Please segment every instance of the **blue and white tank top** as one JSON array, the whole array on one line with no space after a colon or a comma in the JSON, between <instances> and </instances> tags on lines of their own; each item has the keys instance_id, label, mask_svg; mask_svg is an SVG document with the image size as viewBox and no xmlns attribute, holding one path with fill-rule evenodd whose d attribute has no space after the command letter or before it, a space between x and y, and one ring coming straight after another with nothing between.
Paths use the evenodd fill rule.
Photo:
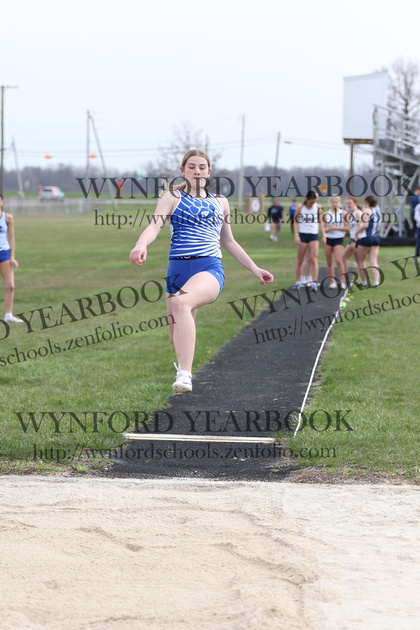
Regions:
<instances>
[{"instance_id":1,"label":"blue and white tank top","mask_svg":"<svg viewBox=\"0 0 420 630\"><path fill-rule=\"evenodd\" d=\"M381 219L380 212L380 208L377 206L371 208L372 213L369 220L368 226L366 229L366 236L377 236L378 234L380 219Z\"/></svg>"},{"instance_id":2,"label":"blue and white tank top","mask_svg":"<svg viewBox=\"0 0 420 630\"><path fill-rule=\"evenodd\" d=\"M311 208L307 208L305 204L303 204L298 220L299 228L299 233L312 234L318 234L319 225L318 210L318 206L316 202Z\"/></svg>"},{"instance_id":3,"label":"blue and white tank top","mask_svg":"<svg viewBox=\"0 0 420 630\"><path fill-rule=\"evenodd\" d=\"M211 193L205 198L199 197L195 198L183 191L179 190L180 199L170 218L171 238L171 246L169 254L169 259L192 256L204 257L208 256L222 258L222 254L220 246L220 233L224 219L223 207L215 195Z\"/></svg>"},{"instance_id":4,"label":"blue and white tank top","mask_svg":"<svg viewBox=\"0 0 420 630\"><path fill-rule=\"evenodd\" d=\"M345 227L343 214L342 209L331 209L324 214L323 220L325 221L325 226L339 227L343 228ZM337 229L326 232L327 238L337 239L338 238L343 238L346 233L342 230Z\"/></svg>"},{"instance_id":5,"label":"blue and white tank top","mask_svg":"<svg viewBox=\"0 0 420 630\"><path fill-rule=\"evenodd\" d=\"M6 216L4 211L2 211L2 214L0 220L0 251L10 250L10 247L7 234L8 234L8 228L6 220Z\"/></svg>"}]
</instances>

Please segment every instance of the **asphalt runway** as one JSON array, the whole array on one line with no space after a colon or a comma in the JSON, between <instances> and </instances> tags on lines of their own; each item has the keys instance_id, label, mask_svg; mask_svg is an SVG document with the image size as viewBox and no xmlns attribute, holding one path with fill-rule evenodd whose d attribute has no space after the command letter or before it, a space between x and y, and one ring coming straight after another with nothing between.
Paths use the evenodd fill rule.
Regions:
<instances>
[{"instance_id":1,"label":"asphalt runway","mask_svg":"<svg viewBox=\"0 0 420 630\"><path fill-rule=\"evenodd\" d=\"M278 431L290 431L292 426L291 417L300 411L316 358L330 321L338 308L343 291L325 289L316 293L301 288L298 293L290 289L263 311L232 339L205 365L193 375L193 393L172 395L167 408L157 411L146 426L140 426L138 432L146 439L148 432L157 433L168 440L132 440L119 450L113 464L105 474L110 477L161 478L174 477L253 481L280 481L297 468L290 457L291 453L279 444L258 442ZM181 441L170 436L184 434L190 440ZM213 437L228 438L226 442L212 442ZM244 437L255 439L250 443L236 441ZM326 270L320 270L319 281L325 279ZM189 441L198 435L206 441ZM198 322L197 344L200 339Z\"/></svg>"}]
</instances>

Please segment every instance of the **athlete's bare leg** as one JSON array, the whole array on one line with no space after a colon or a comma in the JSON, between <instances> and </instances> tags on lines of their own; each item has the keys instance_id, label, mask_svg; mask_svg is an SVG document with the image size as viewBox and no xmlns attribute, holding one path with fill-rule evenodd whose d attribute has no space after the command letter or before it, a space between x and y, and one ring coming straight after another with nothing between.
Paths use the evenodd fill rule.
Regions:
<instances>
[{"instance_id":1,"label":"athlete's bare leg","mask_svg":"<svg viewBox=\"0 0 420 630\"><path fill-rule=\"evenodd\" d=\"M308 247L308 243L302 243L302 242L297 245L297 251L296 276L296 282L300 282L301 281L302 271L302 265L304 261L306 251L307 251Z\"/></svg>"},{"instance_id":2,"label":"athlete's bare leg","mask_svg":"<svg viewBox=\"0 0 420 630\"><path fill-rule=\"evenodd\" d=\"M315 240L308 243L309 254L310 260L310 266L312 278L312 282L317 282L318 276L318 261L319 241Z\"/></svg>"},{"instance_id":3,"label":"athlete's bare leg","mask_svg":"<svg viewBox=\"0 0 420 630\"><path fill-rule=\"evenodd\" d=\"M14 269L9 260L0 263L0 273L3 278L5 286L5 292L4 303L5 313L11 313L13 308L14 286Z\"/></svg>"},{"instance_id":4,"label":"athlete's bare leg","mask_svg":"<svg viewBox=\"0 0 420 630\"><path fill-rule=\"evenodd\" d=\"M220 292L220 285L217 279L210 272L204 271L193 275L182 287L182 291L171 297L166 295L168 319L172 315L173 320L169 325L169 335L176 354L178 364L182 370L192 371L196 337L195 315L197 309L216 300Z\"/></svg>"}]
</instances>

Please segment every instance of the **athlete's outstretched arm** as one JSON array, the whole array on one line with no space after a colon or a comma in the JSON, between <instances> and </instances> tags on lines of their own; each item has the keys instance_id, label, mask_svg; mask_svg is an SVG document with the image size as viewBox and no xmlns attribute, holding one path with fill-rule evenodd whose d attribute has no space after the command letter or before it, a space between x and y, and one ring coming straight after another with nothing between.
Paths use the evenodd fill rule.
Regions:
<instances>
[{"instance_id":1,"label":"athlete's outstretched arm","mask_svg":"<svg viewBox=\"0 0 420 630\"><path fill-rule=\"evenodd\" d=\"M147 246L155 240L166 221L171 214L178 199L173 193L168 191L159 199L153 218L149 226L141 234L134 248L130 253L130 262L133 264L142 265L145 261L147 257Z\"/></svg>"},{"instance_id":2,"label":"athlete's outstretched arm","mask_svg":"<svg viewBox=\"0 0 420 630\"><path fill-rule=\"evenodd\" d=\"M258 267L250 257L234 238L232 232L230 222L230 213L229 204L226 198L223 197L219 198L224 210L224 222L221 231L221 237L220 242L224 249L238 262L251 272L260 282L260 284L267 284L272 283L274 278L272 274L265 270Z\"/></svg>"}]
</instances>

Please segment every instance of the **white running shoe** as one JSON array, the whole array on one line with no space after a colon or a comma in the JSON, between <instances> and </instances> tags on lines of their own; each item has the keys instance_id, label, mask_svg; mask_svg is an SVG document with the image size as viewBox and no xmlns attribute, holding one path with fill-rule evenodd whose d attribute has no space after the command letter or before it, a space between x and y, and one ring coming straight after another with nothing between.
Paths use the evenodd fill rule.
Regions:
<instances>
[{"instance_id":1,"label":"white running shoe","mask_svg":"<svg viewBox=\"0 0 420 630\"><path fill-rule=\"evenodd\" d=\"M337 289L337 285L336 282L331 282L329 286L327 287L330 289Z\"/></svg>"},{"instance_id":2,"label":"white running shoe","mask_svg":"<svg viewBox=\"0 0 420 630\"><path fill-rule=\"evenodd\" d=\"M173 390L177 393L184 393L192 391L192 376L191 372L181 369L179 365L174 362L174 366L177 371L176 379L173 384Z\"/></svg>"},{"instance_id":3,"label":"white running shoe","mask_svg":"<svg viewBox=\"0 0 420 630\"><path fill-rule=\"evenodd\" d=\"M298 282L296 282L294 286L291 288L295 290L299 290L301 288L301 284Z\"/></svg>"},{"instance_id":4,"label":"white running shoe","mask_svg":"<svg viewBox=\"0 0 420 630\"><path fill-rule=\"evenodd\" d=\"M317 292L318 288L318 286L316 282L312 282L310 290L314 292Z\"/></svg>"},{"instance_id":5,"label":"white running shoe","mask_svg":"<svg viewBox=\"0 0 420 630\"><path fill-rule=\"evenodd\" d=\"M11 314L6 314L5 317L5 321L9 322L18 323L24 323L23 320L20 319L15 317Z\"/></svg>"},{"instance_id":6,"label":"white running shoe","mask_svg":"<svg viewBox=\"0 0 420 630\"><path fill-rule=\"evenodd\" d=\"M347 287L346 283L340 283L341 289L345 291L347 288Z\"/></svg>"}]
</instances>

